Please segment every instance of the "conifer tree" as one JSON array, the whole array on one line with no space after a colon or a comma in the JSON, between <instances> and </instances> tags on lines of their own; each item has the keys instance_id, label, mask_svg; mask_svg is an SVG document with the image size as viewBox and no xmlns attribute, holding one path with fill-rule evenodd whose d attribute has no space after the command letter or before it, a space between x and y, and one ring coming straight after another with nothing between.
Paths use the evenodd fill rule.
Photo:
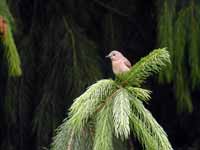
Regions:
<instances>
[{"instance_id":1,"label":"conifer tree","mask_svg":"<svg viewBox=\"0 0 200 150\"><path fill-rule=\"evenodd\" d=\"M163 129L156 121L150 112L144 107L143 103L149 102L151 91L141 88L142 85L149 76L160 71L166 64L170 63L170 57L167 50L165 48L161 49L156 49L133 66L129 72L116 76L116 80L108 79L103 79L90 86L80 97L76 98L69 111L69 115L57 130L57 134L54 138L51 146L51 150L115 150L114 140L121 141L122 146L132 133L134 136L140 143L145 150L155 150L159 149L166 150L172 150L172 146L168 140L167 135Z\"/></svg>"}]
</instances>

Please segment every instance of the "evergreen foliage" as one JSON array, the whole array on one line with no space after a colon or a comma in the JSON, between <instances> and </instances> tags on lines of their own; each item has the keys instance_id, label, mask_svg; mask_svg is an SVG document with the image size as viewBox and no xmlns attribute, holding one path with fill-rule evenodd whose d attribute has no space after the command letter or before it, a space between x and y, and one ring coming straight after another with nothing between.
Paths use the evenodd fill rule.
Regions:
<instances>
[{"instance_id":1,"label":"evergreen foliage","mask_svg":"<svg viewBox=\"0 0 200 150\"><path fill-rule=\"evenodd\" d=\"M5 51L4 49L5 56L7 60L8 67L8 71L10 76L20 76L22 73L21 67L21 63L19 55L17 51L16 45L15 45L11 30L12 29L8 29L8 31L4 40L3 38L2 41L4 45Z\"/></svg>"},{"instance_id":2,"label":"evergreen foliage","mask_svg":"<svg viewBox=\"0 0 200 150\"><path fill-rule=\"evenodd\" d=\"M111 70L108 71L107 61L99 61L99 57L103 57L112 49L121 49L125 54L129 54L129 58L134 63L141 56L147 53L146 49L151 49L155 47L155 41L157 37L155 34L155 28L157 24L157 16L163 13L156 13L155 9L159 8L161 12L165 1L161 1L159 6L154 5L159 1L137 1L127 0L105 1L97 0L91 1L75 0L46 1L36 0L32 1L22 0L0 0L0 15L10 21L6 21L12 25L9 28L13 33L16 45L20 53L21 63L23 67L23 75L19 78L8 77L7 73L9 70L9 62L6 56L5 49L0 49L0 58L3 54L5 59L1 59L0 70L0 87L1 91L0 100L0 109L1 115L0 134L1 140L0 145L0 149L13 150L21 150L26 149L35 150L48 149L55 129L61 122L65 114L66 107L70 106L73 99L82 93L85 88L102 76L110 76ZM197 127L199 122L194 119L199 115L198 97L194 91L194 98L197 98L194 111L191 115L182 117L174 115L173 108L174 104L174 100L166 101L162 101L168 98L167 94L161 102L155 99L156 104L150 106L159 120L167 127L172 138L175 149L199 149ZM95 133L96 117L89 117L90 124L85 127L86 132L82 132L80 136L74 135L72 149L84 150L93 148ZM166 2L168 2L170 11L173 15L172 24L173 31L171 35L175 36L174 25L176 21L178 12L183 8L188 8L189 1L184 0L178 1L171 0ZM119 134L119 138L116 137L115 128L113 123L113 146L114 150L118 150L126 149L132 150L130 142L126 140ZM150 96L149 98L150 91L142 89L141 87L129 87L126 89L133 88L128 92L135 93L139 100L149 104ZM177 83L181 80L184 85L191 85L192 75L186 71L183 79L181 74L177 74ZM199 52L191 51L194 52L189 59L186 54L184 57L187 69L190 71L190 63L197 62L195 59ZM189 48L192 44L189 39L194 39L192 34L188 34L192 28L193 24L187 24L188 29L187 34L186 47ZM185 86L183 89L179 83L179 92L182 95L188 91L189 97L192 86ZM165 74L169 73L169 79L174 79L174 67L163 70ZM155 95L159 97L168 93L172 89L170 84L170 88L164 89L164 92L156 92ZM159 47L168 47L173 63L174 49L164 44ZM138 124L137 129L139 135L139 130L145 132L142 124ZM196 9L194 14L196 20L200 17L198 9ZM129 119L130 133L132 138L133 127ZM150 134L144 134L143 139L151 139ZM75 52L72 46L72 36L75 40ZM179 141L184 129L186 136ZM173 10L174 6L172 2L177 2L178 6ZM191 124L190 116L196 122ZM71 136L65 138L67 144ZM199 7L199 3L195 3L195 8ZM174 43L174 38L166 38L170 40ZM172 111L168 112L168 107L172 107ZM150 140L145 142L150 143L156 143ZM162 22L165 29L167 23ZM178 101L181 105L185 105L182 101ZM70 134L73 130L66 130ZM4 47L1 42L0 47ZM67 129L71 129L68 124ZM114 118L112 111L111 117ZM196 91L196 87L192 90ZM175 85L174 88L178 89Z\"/></svg>"},{"instance_id":3,"label":"evergreen foliage","mask_svg":"<svg viewBox=\"0 0 200 150\"><path fill-rule=\"evenodd\" d=\"M7 0L1 0L0 3L0 15L4 17L4 18L10 26L10 28L12 28L13 30L14 26L14 19L11 13L10 12L8 5Z\"/></svg>"},{"instance_id":4,"label":"evergreen foliage","mask_svg":"<svg viewBox=\"0 0 200 150\"><path fill-rule=\"evenodd\" d=\"M191 95L192 90L194 90L199 86L200 80L200 69L199 54L200 40L199 42L200 36L200 18L199 20L200 8L199 10L200 5L197 1L193 0L189 1L185 4L180 1L165 0L164 3L159 4L163 7L159 10L160 16L159 15L158 36L158 40L159 46L163 46L168 47L172 60L172 65L170 66L164 71L160 73L160 82L168 82L168 83L172 82L174 83L176 99L177 99L177 109L179 113L184 111L191 112L193 109ZM188 82L188 77L191 82Z\"/></svg>"},{"instance_id":5,"label":"evergreen foliage","mask_svg":"<svg viewBox=\"0 0 200 150\"><path fill-rule=\"evenodd\" d=\"M129 138L131 130L136 138L139 140L144 149L149 150L161 149L164 150L172 150L171 144L169 142L166 134L160 125L156 121L148 110L144 106L142 102L147 102L150 98L150 91L140 88L139 88L146 78L151 75L160 71L170 60L168 52L164 49L156 49L147 56L143 58L131 68L131 70L123 75L119 75L117 79L114 81L110 79L104 79L99 81L88 88L80 97L76 98L70 109L69 115L58 129L51 146L51 150L73 150L80 149L86 146L81 144L86 136L82 135L90 135L90 145L85 149L102 150L113 150L114 148L113 142L115 138L123 140L127 140Z\"/></svg>"},{"instance_id":6,"label":"evergreen foliage","mask_svg":"<svg viewBox=\"0 0 200 150\"><path fill-rule=\"evenodd\" d=\"M14 40L12 32L14 27L14 20L9 10L6 0L1 0L0 3L0 16L3 16L6 21L8 25L8 30L5 38L1 38L1 44L5 45L4 46L4 54L7 60L8 67L8 71L10 76L20 76L22 74L20 58L18 53L17 50Z\"/></svg>"},{"instance_id":7,"label":"evergreen foliage","mask_svg":"<svg viewBox=\"0 0 200 150\"><path fill-rule=\"evenodd\" d=\"M97 114L96 119L95 134L94 141L93 150L113 150L113 142L112 144L113 136L113 130L112 123L113 125L112 118L112 99L110 99L107 103ZM80 144L79 146L81 146Z\"/></svg>"},{"instance_id":8,"label":"evergreen foliage","mask_svg":"<svg viewBox=\"0 0 200 150\"><path fill-rule=\"evenodd\" d=\"M113 99L114 102L113 107L113 118L114 124L115 134L117 138L121 137L127 139L130 133L129 121L129 117L131 112L130 103L128 97L129 97L128 92L124 89L122 87L122 90L121 88Z\"/></svg>"},{"instance_id":9,"label":"evergreen foliage","mask_svg":"<svg viewBox=\"0 0 200 150\"><path fill-rule=\"evenodd\" d=\"M165 48L163 49L159 49L155 50L149 54L149 55L144 58L141 59L138 63L134 65L134 69L132 69L129 73L120 75L118 76L118 80L120 81L122 85L125 85L138 86L138 87L146 80L147 76L148 78L151 74L159 72L162 67L169 63L169 57L168 50L167 52ZM127 80L124 80L125 79Z\"/></svg>"},{"instance_id":10,"label":"evergreen foliage","mask_svg":"<svg viewBox=\"0 0 200 150\"><path fill-rule=\"evenodd\" d=\"M173 22L175 10L174 6L174 2L168 1L169 0L165 0L161 2L162 6L163 7L158 7L160 13L158 25L158 42L161 47L165 47L167 46L169 53L170 51L171 59L173 59L172 55L173 49L173 43L174 45L173 38L174 34L173 33L174 29L173 28ZM172 78L173 80L172 71L172 67L171 65L167 65L168 68L160 72L159 79L162 83L162 81L171 82Z\"/></svg>"},{"instance_id":11,"label":"evergreen foliage","mask_svg":"<svg viewBox=\"0 0 200 150\"><path fill-rule=\"evenodd\" d=\"M172 148L167 138L166 134L162 128L156 121L153 117L151 113L145 108L140 100L134 97L133 96L131 101L132 111L133 109L131 116L132 118L131 119L133 127L133 133L140 141L144 148L145 149L151 150L160 149L167 150L171 150ZM148 141L145 139L149 137L151 139ZM135 123L136 122L138 123Z\"/></svg>"},{"instance_id":12,"label":"evergreen foliage","mask_svg":"<svg viewBox=\"0 0 200 150\"><path fill-rule=\"evenodd\" d=\"M42 55L37 56L41 62L41 64L38 64L40 69L40 77L46 79L38 82L41 84L42 88L39 88L41 95L37 96L40 98L35 111L33 124L34 132L36 132L37 138L37 149L40 149L43 143L49 142L54 130L60 123L61 118L63 118L65 106L71 102L70 100L77 96L84 89L93 82L99 79L101 75L101 71L99 65L98 50L95 43L86 37L85 33L79 27L70 16L65 17L59 15L52 18L49 24L44 26L51 32L46 32L46 30L42 30L41 44L41 48L43 51ZM68 100L63 100L63 97L67 98ZM51 60L50 63L45 63L49 60ZM56 29L55 26L60 26Z\"/></svg>"},{"instance_id":13,"label":"evergreen foliage","mask_svg":"<svg viewBox=\"0 0 200 150\"><path fill-rule=\"evenodd\" d=\"M95 42L87 38L85 34L81 31L80 27L76 25L71 17L67 17L63 17L63 21L67 38L68 47L72 50L71 56L72 58L71 66L68 67L72 73L73 74L69 74L68 78L72 78L68 80L73 81L71 87L72 87L71 92L74 93L79 93L82 91L79 89L83 89L87 86L91 84L91 82L96 80L100 78L101 76L101 70L97 67L95 66L99 66L98 60L99 62L98 50ZM81 79L77 81L76 79ZM76 87L75 89L73 88Z\"/></svg>"}]
</instances>

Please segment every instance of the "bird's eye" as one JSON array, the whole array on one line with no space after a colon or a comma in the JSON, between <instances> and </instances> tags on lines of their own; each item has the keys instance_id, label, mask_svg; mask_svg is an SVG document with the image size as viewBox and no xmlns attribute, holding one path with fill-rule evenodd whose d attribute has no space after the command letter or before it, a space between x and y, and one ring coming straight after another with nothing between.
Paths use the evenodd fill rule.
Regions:
<instances>
[{"instance_id":1,"label":"bird's eye","mask_svg":"<svg viewBox=\"0 0 200 150\"><path fill-rule=\"evenodd\" d=\"M113 54L114 57L116 54Z\"/></svg>"}]
</instances>

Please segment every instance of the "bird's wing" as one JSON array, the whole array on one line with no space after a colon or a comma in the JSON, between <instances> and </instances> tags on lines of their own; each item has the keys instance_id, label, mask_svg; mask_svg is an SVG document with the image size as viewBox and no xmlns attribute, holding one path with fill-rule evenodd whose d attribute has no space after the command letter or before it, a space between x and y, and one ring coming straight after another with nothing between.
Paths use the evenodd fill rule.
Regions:
<instances>
[{"instance_id":1,"label":"bird's wing","mask_svg":"<svg viewBox=\"0 0 200 150\"><path fill-rule=\"evenodd\" d=\"M131 64L129 60L127 58L123 58L125 59L123 60L125 64L128 68L131 68Z\"/></svg>"}]
</instances>

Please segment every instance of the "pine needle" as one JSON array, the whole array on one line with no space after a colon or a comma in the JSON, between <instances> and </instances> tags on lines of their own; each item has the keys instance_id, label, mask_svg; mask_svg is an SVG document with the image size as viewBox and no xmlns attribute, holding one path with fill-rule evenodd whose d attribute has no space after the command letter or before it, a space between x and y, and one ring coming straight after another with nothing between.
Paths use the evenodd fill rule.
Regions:
<instances>
[{"instance_id":1,"label":"pine needle","mask_svg":"<svg viewBox=\"0 0 200 150\"><path fill-rule=\"evenodd\" d=\"M69 115L70 117L69 122L72 122L72 126L78 130L82 130L85 125L87 121L96 111L97 106L105 100L107 96L111 94L116 88L114 81L105 79L98 81L95 85L94 83L91 87L90 86L86 92L76 99L75 100L72 106L71 106Z\"/></svg>"},{"instance_id":2,"label":"pine needle","mask_svg":"<svg viewBox=\"0 0 200 150\"><path fill-rule=\"evenodd\" d=\"M146 109L140 100L135 97L134 98L131 94L130 96L132 109L132 113L135 113L133 114L132 115L133 118L132 119L135 119L136 119L133 123L132 121L133 127L135 123L139 127L135 127L136 129L141 128L142 125L144 129L145 130L149 133L145 133L145 131L143 133L137 134L140 130L135 130L136 134L136 136L140 136L137 138L141 140L140 141L144 146L146 150L149 150L148 146L146 146L150 144L149 148L150 147L151 147L154 149L170 150L174 149L171 146L170 142L168 140L167 135L163 129L156 121L153 117L151 113ZM137 124L136 117L137 118L141 121L141 122ZM153 141L154 139L153 145L151 146L151 142ZM147 138L150 134L151 138ZM142 137L143 135L144 137L144 138ZM134 115L135 115L135 118L134 117ZM151 141L148 141L149 140Z\"/></svg>"},{"instance_id":3,"label":"pine needle","mask_svg":"<svg viewBox=\"0 0 200 150\"><path fill-rule=\"evenodd\" d=\"M153 92L150 91L145 89L134 87L130 87L126 88L128 89L130 93L140 100L146 102L147 103L151 98L150 94Z\"/></svg>"},{"instance_id":4,"label":"pine needle","mask_svg":"<svg viewBox=\"0 0 200 150\"><path fill-rule=\"evenodd\" d=\"M150 133L145 126L145 124L133 113L131 113L130 117L131 127L133 134L134 135L137 140L138 138L138 140L142 146L144 150L156 150L157 148L157 143L155 139L154 140Z\"/></svg>"},{"instance_id":5,"label":"pine needle","mask_svg":"<svg viewBox=\"0 0 200 150\"><path fill-rule=\"evenodd\" d=\"M129 117L131 110L129 101L128 97L128 93L127 90L122 88L123 89L120 89L113 99L113 118L115 133L115 134L118 139L119 137L123 140L128 138L130 134L130 130Z\"/></svg>"},{"instance_id":6,"label":"pine needle","mask_svg":"<svg viewBox=\"0 0 200 150\"><path fill-rule=\"evenodd\" d=\"M111 121L112 119L112 101L109 101L109 104L104 106L104 108L99 112L98 113L96 119L96 126L95 137L93 150L113 150L113 125L112 127L113 122Z\"/></svg>"}]
</instances>

